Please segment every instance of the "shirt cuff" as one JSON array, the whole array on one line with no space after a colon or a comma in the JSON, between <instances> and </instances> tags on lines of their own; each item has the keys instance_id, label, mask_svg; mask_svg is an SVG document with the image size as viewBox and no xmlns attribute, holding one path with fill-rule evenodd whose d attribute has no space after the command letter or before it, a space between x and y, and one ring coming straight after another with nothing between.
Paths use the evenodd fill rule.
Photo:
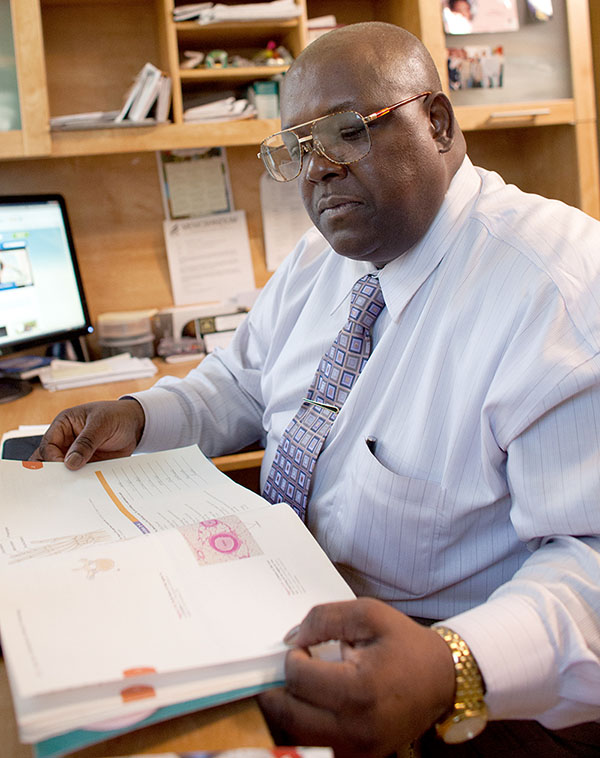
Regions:
<instances>
[{"instance_id":1,"label":"shirt cuff","mask_svg":"<svg viewBox=\"0 0 600 758\"><path fill-rule=\"evenodd\" d=\"M460 635L467 643L478 665L486 686L485 700L492 720L533 719L555 706L558 699L558 687L557 668L552 644L538 611L525 598L512 596L492 599L475 608L440 622Z\"/></svg>"},{"instance_id":2,"label":"shirt cuff","mask_svg":"<svg viewBox=\"0 0 600 758\"><path fill-rule=\"evenodd\" d=\"M143 433L135 452L143 453L161 450L166 450L183 446L190 443L182 440L182 429L186 426L185 421L182 417L182 409L176 394L158 387L124 396L133 398L141 404L145 414L145 424Z\"/></svg>"}]
</instances>

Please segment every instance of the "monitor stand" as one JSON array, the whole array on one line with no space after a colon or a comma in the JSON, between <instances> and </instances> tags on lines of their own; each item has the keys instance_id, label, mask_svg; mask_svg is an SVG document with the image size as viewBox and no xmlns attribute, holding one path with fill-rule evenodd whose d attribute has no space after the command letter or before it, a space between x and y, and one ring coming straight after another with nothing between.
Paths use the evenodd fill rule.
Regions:
<instances>
[{"instance_id":1,"label":"monitor stand","mask_svg":"<svg viewBox=\"0 0 600 758\"><path fill-rule=\"evenodd\" d=\"M26 395L32 391L33 387L29 381L24 380L13 377L0 375L0 403L10 402Z\"/></svg>"}]
</instances>

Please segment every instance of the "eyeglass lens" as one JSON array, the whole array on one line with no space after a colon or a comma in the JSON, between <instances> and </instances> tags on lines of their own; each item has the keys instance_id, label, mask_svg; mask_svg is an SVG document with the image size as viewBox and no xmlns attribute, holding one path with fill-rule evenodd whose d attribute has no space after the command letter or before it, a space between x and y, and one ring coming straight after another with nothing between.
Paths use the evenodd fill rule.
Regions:
<instances>
[{"instance_id":1,"label":"eyeglass lens","mask_svg":"<svg viewBox=\"0 0 600 758\"><path fill-rule=\"evenodd\" d=\"M314 145L324 156L336 163L344 164L358 161L368 153L371 145L369 131L361 115L353 111L349 111L330 115L313 123L312 134ZM272 175L280 181L288 181L298 176L301 170L302 148L297 135L290 131L274 135L263 142L261 152L266 165Z\"/></svg>"}]
</instances>

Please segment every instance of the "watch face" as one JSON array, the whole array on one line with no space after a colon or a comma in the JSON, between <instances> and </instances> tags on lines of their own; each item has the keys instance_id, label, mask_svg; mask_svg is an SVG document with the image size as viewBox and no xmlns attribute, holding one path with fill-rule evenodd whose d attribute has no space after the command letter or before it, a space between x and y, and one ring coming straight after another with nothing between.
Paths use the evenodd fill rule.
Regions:
<instances>
[{"instance_id":1,"label":"watch face","mask_svg":"<svg viewBox=\"0 0 600 758\"><path fill-rule=\"evenodd\" d=\"M464 716L459 720L452 723L444 730L443 737L444 742L451 744L457 744L462 743L474 738L482 732L487 723L487 718L483 715Z\"/></svg>"}]
</instances>

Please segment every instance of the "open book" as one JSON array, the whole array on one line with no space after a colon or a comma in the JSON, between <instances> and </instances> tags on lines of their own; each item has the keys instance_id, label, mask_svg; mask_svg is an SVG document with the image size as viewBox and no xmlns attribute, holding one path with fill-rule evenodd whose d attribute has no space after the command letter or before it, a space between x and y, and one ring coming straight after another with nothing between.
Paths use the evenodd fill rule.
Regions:
<instances>
[{"instance_id":1,"label":"open book","mask_svg":"<svg viewBox=\"0 0 600 758\"><path fill-rule=\"evenodd\" d=\"M281 639L315 604L353 598L352 593L299 518L286 504L273 506L226 477L195 446L86 465L80 472L71 472L62 464L0 461L0 632L22 742L37 743L38 756L58 755L82 745L174 715L253 694L282 680L286 648Z\"/></svg>"}]
</instances>

